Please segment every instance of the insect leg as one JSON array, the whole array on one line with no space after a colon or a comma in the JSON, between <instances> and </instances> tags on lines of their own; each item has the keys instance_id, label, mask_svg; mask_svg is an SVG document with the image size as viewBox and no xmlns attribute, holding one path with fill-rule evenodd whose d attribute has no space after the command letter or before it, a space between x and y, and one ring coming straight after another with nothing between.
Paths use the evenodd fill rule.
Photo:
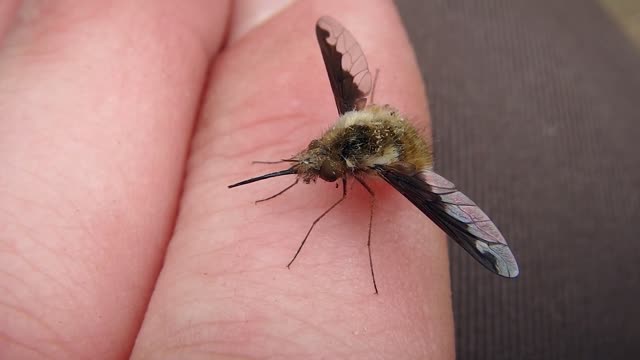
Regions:
<instances>
[{"instance_id":1,"label":"insect leg","mask_svg":"<svg viewBox=\"0 0 640 360\"><path fill-rule=\"evenodd\" d=\"M346 197L347 191L346 184L347 180L346 177L342 177L343 189L343 193L342 197L324 212L317 218L316 218L312 224L303 240L291 261L287 264L287 268L289 268L296 258L300 252L305 243L314 227L322 218L334 208L342 202Z\"/></svg>"},{"instance_id":2,"label":"insect leg","mask_svg":"<svg viewBox=\"0 0 640 360\"><path fill-rule=\"evenodd\" d=\"M285 162L297 162L297 160L291 159L280 159L282 160L274 161L252 161L252 164L277 164Z\"/></svg>"},{"instance_id":3,"label":"insect leg","mask_svg":"<svg viewBox=\"0 0 640 360\"><path fill-rule=\"evenodd\" d=\"M375 199L375 195L373 191L364 180L356 176L356 180L368 191L371 196L370 214L368 235L368 239L367 243L370 265L371 275L372 277L375 294L378 294L378 291L373 267L371 251L370 243L371 243L372 222L374 209Z\"/></svg>"},{"instance_id":4,"label":"insect leg","mask_svg":"<svg viewBox=\"0 0 640 360\"><path fill-rule=\"evenodd\" d=\"M376 70L373 82L370 98L370 104L374 104L374 96L377 79L378 79L379 69L376 69Z\"/></svg>"},{"instance_id":5,"label":"insect leg","mask_svg":"<svg viewBox=\"0 0 640 360\"><path fill-rule=\"evenodd\" d=\"M274 198L282 194L293 187L294 186L299 182L299 179L297 177L296 180L290 185L281 191L269 197L263 199L257 200L253 203L255 204L269 200Z\"/></svg>"}]
</instances>

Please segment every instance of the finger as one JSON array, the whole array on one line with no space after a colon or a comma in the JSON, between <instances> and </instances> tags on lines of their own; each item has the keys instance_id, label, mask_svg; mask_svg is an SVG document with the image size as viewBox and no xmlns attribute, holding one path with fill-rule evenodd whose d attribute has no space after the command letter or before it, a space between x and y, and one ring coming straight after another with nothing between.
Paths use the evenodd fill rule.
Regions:
<instances>
[{"instance_id":1,"label":"finger","mask_svg":"<svg viewBox=\"0 0 640 360\"><path fill-rule=\"evenodd\" d=\"M381 184L374 185L378 203L373 228L372 249L380 296L373 295L366 245L369 205L365 192L355 186L346 201L320 221L290 271L285 268L313 220L339 198L342 190L323 182L311 186L299 185L273 200L254 206L252 201L272 195L290 184L294 179L274 179L231 190L225 186L248 177L276 170L278 166L250 165L251 160L275 160L296 154L338 118L313 28L319 16L329 14L341 21L360 42L372 69L382 69L375 95L379 102L394 104L422 128L428 128L428 118L420 76L411 50L391 1L322 2L300 1L232 41L215 64L205 107L194 138L182 205L176 229L134 353L141 357L188 357L201 355L258 356L313 358L346 357L356 353L363 357L443 358L453 356L453 337L446 243L441 232L400 196Z\"/></svg>"},{"instance_id":2,"label":"finger","mask_svg":"<svg viewBox=\"0 0 640 360\"><path fill-rule=\"evenodd\" d=\"M258 0L241 0L234 2L234 6L231 15L231 21L227 37L228 41L231 43L242 37L248 32L257 27L262 23L270 19L275 14L295 1L291 0L272 0L268 1Z\"/></svg>"},{"instance_id":3,"label":"finger","mask_svg":"<svg viewBox=\"0 0 640 360\"><path fill-rule=\"evenodd\" d=\"M19 7L19 0L6 0L1 2L0 3L0 45L4 37L4 35L9 27L14 16Z\"/></svg>"},{"instance_id":4,"label":"finger","mask_svg":"<svg viewBox=\"0 0 640 360\"><path fill-rule=\"evenodd\" d=\"M227 12L223 4L200 1L178 5L172 1L131 2L127 1L22 1L0 48L0 191L0 316L1 320L0 358L127 358L144 312L173 225L190 136L210 58L220 46Z\"/></svg>"}]
</instances>

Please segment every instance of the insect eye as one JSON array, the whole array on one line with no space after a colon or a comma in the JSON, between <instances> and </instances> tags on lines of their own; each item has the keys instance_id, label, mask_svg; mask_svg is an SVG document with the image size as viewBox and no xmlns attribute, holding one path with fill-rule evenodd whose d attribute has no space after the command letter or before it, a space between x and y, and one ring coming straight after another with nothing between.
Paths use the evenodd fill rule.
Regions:
<instances>
[{"instance_id":1,"label":"insect eye","mask_svg":"<svg viewBox=\"0 0 640 360\"><path fill-rule=\"evenodd\" d=\"M333 182L337 180L342 174L342 172L338 165L335 161L328 160L324 160L320 168L319 173L320 178L328 182Z\"/></svg>"}]
</instances>

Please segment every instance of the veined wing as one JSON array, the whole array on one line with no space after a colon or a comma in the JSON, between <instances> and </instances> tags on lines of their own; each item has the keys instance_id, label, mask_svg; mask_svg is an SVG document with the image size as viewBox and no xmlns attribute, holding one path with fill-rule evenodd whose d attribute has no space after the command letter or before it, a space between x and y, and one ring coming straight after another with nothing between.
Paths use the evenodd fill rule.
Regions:
<instances>
[{"instance_id":1,"label":"veined wing","mask_svg":"<svg viewBox=\"0 0 640 360\"><path fill-rule=\"evenodd\" d=\"M406 175L389 166L379 166L375 168L379 175L424 213L448 235L485 267L499 275L511 278L516 277L519 273L518 265L503 236L486 214L472 201L466 196L457 190L453 184L433 171L426 170L414 175Z\"/></svg>"},{"instance_id":2,"label":"veined wing","mask_svg":"<svg viewBox=\"0 0 640 360\"><path fill-rule=\"evenodd\" d=\"M340 115L353 110L361 110L366 106L367 96L370 92L372 87L372 79L364 53L355 39L341 24L331 17L325 16L319 19L316 24L316 34L330 82L338 111Z\"/></svg>"}]
</instances>

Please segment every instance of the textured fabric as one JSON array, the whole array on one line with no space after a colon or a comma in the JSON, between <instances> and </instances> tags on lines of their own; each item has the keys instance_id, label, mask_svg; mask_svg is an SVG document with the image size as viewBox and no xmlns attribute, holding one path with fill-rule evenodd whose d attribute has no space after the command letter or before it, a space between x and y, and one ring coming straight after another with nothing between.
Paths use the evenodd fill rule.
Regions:
<instances>
[{"instance_id":1,"label":"textured fabric","mask_svg":"<svg viewBox=\"0 0 640 360\"><path fill-rule=\"evenodd\" d=\"M458 359L640 359L640 156L640 54L602 8L593 0L439 0L415 1L397 1L426 79L433 122L436 169L480 205L502 230L520 264L521 276L514 280L499 278L484 269L455 245L451 245L452 279Z\"/></svg>"}]
</instances>

